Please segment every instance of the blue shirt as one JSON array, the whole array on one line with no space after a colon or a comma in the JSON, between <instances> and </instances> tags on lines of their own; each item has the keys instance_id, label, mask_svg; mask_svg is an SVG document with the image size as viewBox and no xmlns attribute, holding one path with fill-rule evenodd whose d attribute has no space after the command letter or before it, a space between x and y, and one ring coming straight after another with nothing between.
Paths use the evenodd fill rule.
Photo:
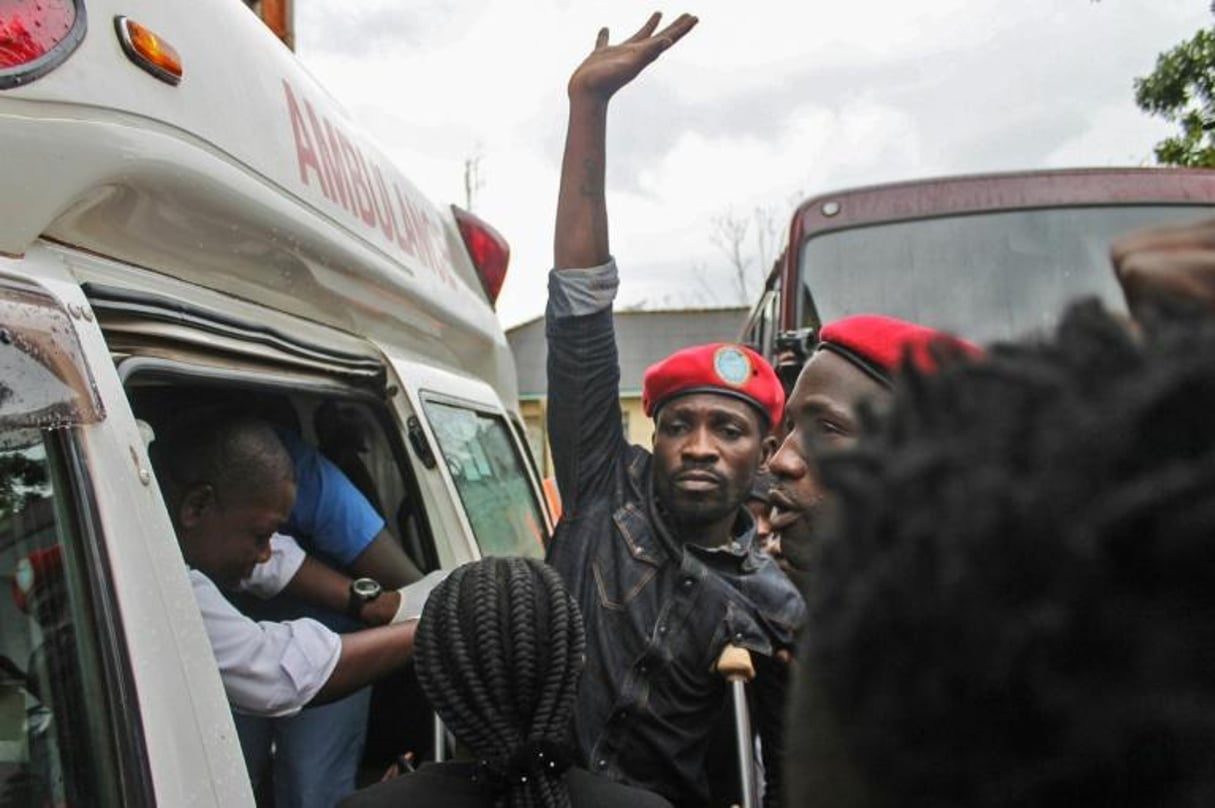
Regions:
<instances>
[{"instance_id":1,"label":"blue shirt","mask_svg":"<svg viewBox=\"0 0 1215 808\"><path fill-rule=\"evenodd\" d=\"M338 467L305 441L297 432L277 427L276 432L295 465L297 493L296 501L288 520L279 532L292 536L311 555L342 571L368 547L377 534L384 528L385 522L366 498ZM237 600L242 611L258 620L289 620L309 616L338 633L366 628L364 624L348 615L303 602L285 593L265 602L252 597L242 597Z\"/></svg>"},{"instance_id":2,"label":"blue shirt","mask_svg":"<svg viewBox=\"0 0 1215 808\"><path fill-rule=\"evenodd\" d=\"M374 538L385 527L385 522L364 496L337 467L293 431L278 429L277 433L290 455L295 468L297 492L296 502L288 520L280 532L293 536L310 554L321 556L339 566L346 567L364 551Z\"/></svg>"}]
</instances>

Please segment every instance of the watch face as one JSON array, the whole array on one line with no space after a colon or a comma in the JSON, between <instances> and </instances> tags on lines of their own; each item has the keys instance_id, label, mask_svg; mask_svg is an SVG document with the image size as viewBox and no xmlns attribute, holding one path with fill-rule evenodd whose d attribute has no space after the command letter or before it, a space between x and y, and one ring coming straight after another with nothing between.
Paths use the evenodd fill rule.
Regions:
<instances>
[{"instance_id":1,"label":"watch face","mask_svg":"<svg viewBox=\"0 0 1215 808\"><path fill-rule=\"evenodd\" d=\"M353 581L351 585L352 591L357 595L365 599L371 599L377 597L381 591L381 585L373 579L365 578L360 578Z\"/></svg>"}]
</instances>

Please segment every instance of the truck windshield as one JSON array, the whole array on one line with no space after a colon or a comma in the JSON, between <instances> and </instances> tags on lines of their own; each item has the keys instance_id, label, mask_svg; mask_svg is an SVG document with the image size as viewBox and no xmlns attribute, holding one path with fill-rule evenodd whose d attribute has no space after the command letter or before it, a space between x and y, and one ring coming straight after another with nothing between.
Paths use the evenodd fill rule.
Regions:
<instances>
[{"instance_id":1,"label":"truck windshield","mask_svg":"<svg viewBox=\"0 0 1215 808\"><path fill-rule=\"evenodd\" d=\"M981 343L1019 337L1045 329L1055 322L1066 303L1078 297L1096 295L1115 311L1126 308L1109 263L1109 245L1120 234L1150 224L1187 221L1212 215L1211 206L1165 205L1036 209L974 214L864 226L810 237L801 253L799 273L821 322L861 312L882 313L946 329ZM810 312L801 312L800 319L805 323Z\"/></svg>"}]
</instances>

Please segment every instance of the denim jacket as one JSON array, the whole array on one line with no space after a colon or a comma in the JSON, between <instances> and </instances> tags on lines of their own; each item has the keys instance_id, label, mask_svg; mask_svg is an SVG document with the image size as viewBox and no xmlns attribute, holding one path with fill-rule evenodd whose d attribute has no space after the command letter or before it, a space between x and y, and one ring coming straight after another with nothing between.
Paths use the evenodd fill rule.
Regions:
<instances>
[{"instance_id":1,"label":"denim jacket","mask_svg":"<svg viewBox=\"0 0 1215 808\"><path fill-rule=\"evenodd\" d=\"M705 760L712 730L730 707L727 687L712 667L727 642L750 649L759 675L752 688L753 722L761 733L765 774L765 803L777 805L780 795L785 669L773 654L791 647L805 608L798 592L774 563L755 547L753 519L741 507L733 549L708 549L679 541L668 529L653 493L651 453L625 441L619 404L619 370L611 310L616 268L613 263L591 270L570 270L552 273L547 321L549 435L563 511L550 546L548 560L561 574L582 609L587 627L587 661L575 714L576 740L592 771L659 792L677 804L705 805L711 802Z\"/></svg>"}]
</instances>

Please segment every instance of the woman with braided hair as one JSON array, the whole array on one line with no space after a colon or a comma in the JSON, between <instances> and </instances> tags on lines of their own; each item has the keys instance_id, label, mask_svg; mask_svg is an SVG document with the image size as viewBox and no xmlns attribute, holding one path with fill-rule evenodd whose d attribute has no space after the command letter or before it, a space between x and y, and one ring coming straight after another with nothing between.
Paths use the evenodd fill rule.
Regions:
<instances>
[{"instance_id":1,"label":"woman with braided hair","mask_svg":"<svg viewBox=\"0 0 1215 808\"><path fill-rule=\"evenodd\" d=\"M419 682L438 715L456 738L464 760L423 765L418 771L362 790L342 801L343 808L382 808L388 806L493 806L497 808L613 808L660 808L671 804L657 795L601 778L575 766L568 740L574 704L585 656L585 635L581 613L556 572L541 561L525 558L489 558L459 566L429 596L417 629L414 658Z\"/></svg>"}]
</instances>

